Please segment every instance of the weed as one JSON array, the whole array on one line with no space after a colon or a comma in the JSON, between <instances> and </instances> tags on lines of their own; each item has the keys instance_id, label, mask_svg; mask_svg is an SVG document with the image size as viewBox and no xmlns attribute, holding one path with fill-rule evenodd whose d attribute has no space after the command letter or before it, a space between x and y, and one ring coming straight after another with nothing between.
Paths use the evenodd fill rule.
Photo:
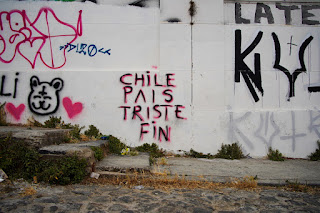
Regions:
<instances>
[{"instance_id":1,"label":"weed","mask_svg":"<svg viewBox=\"0 0 320 213\"><path fill-rule=\"evenodd\" d=\"M157 158L165 156L165 151L163 149L159 149L158 145L154 143L153 142L150 146L150 144L144 143L144 144L135 148L137 151L144 152L149 152L151 157Z\"/></svg>"},{"instance_id":2,"label":"weed","mask_svg":"<svg viewBox=\"0 0 320 213\"><path fill-rule=\"evenodd\" d=\"M156 163L156 159L154 158L157 158L165 156L165 151L163 149L159 149L158 145L154 143L150 144L145 143L142 145L134 148L138 151L143 152L148 152L150 155L149 160L149 164L152 165Z\"/></svg>"},{"instance_id":3,"label":"weed","mask_svg":"<svg viewBox=\"0 0 320 213\"><path fill-rule=\"evenodd\" d=\"M123 143L117 138L111 135L110 135L108 139L109 143L108 141L109 152L116 154L119 154L120 155L122 150L125 149L126 149L126 145Z\"/></svg>"},{"instance_id":4,"label":"weed","mask_svg":"<svg viewBox=\"0 0 320 213\"><path fill-rule=\"evenodd\" d=\"M89 125L89 129L84 132L85 135L89 137L100 138L102 135L99 130L100 129L98 129L93 125Z\"/></svg>"},{"instance_id":5,"label":"weed","mask_svg":"<svg viewBox=\"0 0 320 213\"><path fill-rule=\"evenodd\" d=\"M192 149L190 149L189 153L187 152L185 152L185 155L190 157L197 158L206 158L210 159L214 158L214 156L210 154L203 154L202 152L198 152Z\"/></svg>"},{"instance_id":6,"label":"weed","mask_svg":"<svg viewBox=\"0 0 320 213\"><path fill-rule=\"evenodd\" d=\"M256 180L255 177L251 176L245 176L245 177L241 179L237 178L232 180L231 182L227 183L228 186L240 189L253 189L257 188L258 185Z\"/></svg>"},{"instance_id":7,"label":"weed","mask_svg":"<svg viewBox=\"0 0 320 213\"><path fill-rule=\"evenodd\" d=\"M90 137L89 137L83 134L80 134L80 140L83 141L89 141L95 139Z\"/></svg>"},{"instance_id":8,"label":"weed","mask_svg":"<svg viewBox=\"0 0 320 213\"><path fill-rule=\"evenodd\" d=\"M75 156L58 159L45 160L41 158L40 154L36 151L28 146L25 142L21 141L14 140L10 138L0 139L0 166L7 174L11 179L23 178L26 180L34 180L48 182L52 184L61 184L63 185L71 183L75 183L79 182L84 178L86 173L85 169L87 165L86 161Z\"/></svg>"},{"instance_id":9,"label":"weed","mask_svg":"<svg viewBox=\"0 0 320 213\"><path fill-rule=\"evenodd\" d=\"M130 156L136 156L140 153L139 152L135 150L131 150L129 153Z\"/></svg>"},{"instance_id":10,"label":"weed","mask_svg":"<svg viewBox=\"0 0 320 213\"><path fill-rule=\"evenodd\" d=\"M71 128L70 135L71 139L81 140L81 130L85 128L84 126L81 127L77 124L73 125L68 126Z\"/></svg>"},{"instance_id":11,"label":"weed","mask_svg":"<svg viewBox=\"0 0 320 213\"><path fill-rule=\"evenodd\" d=\"M157 164L160 165L168 165L168 162L166 158L164 157L162 157L158 159Z\"/></svg>"},{"instance_id":12,"label":"weed","mask_svg":"<svg viewBox=\"0 0 320 213\"><path fill-rule=\"evenodd\" d=\"M36 194L37 192L34 188L30 186L30 187L25 188L21 194L21 196L31 196Z\"/></svg>"},{"instance_id":13,"label":"weed","mask_svg":"<svg viewBox=\"0 0 320 213\"><path fill-rule=\"evenodd\" d=\"M27 121L27 125L31 127L31 126L36 127L44 127L44 125L38 121L33 118L35 117L32 116L28 118Z\"/></svg>"},{"instance_id":14,"label":"weed","mask_svg":"<svg viewBox=\"0 0 320 213\"><path fill-rule=\"evenodd\" d=\"M72 157L67 157L56 159L50 159L44 160L41 162L41 166L42 170L39 172L37 176L40 181L49 182L47 183L54 184L66 185L69 184L78 183L82 181L86 174L85 167L86 169L87 163L85 159L80 159L76 156L70 156Z\"/></svg>"},{"instance_id":15,"label":"weed","mask_svg":"<svg viewBox=\"0 0 320 213\"><path fill-rule=\"evenodd\" d=\"M308 190L308 186L300 183L296 180L295 182L292 182L288 180L286 180L286 188L292 191L303 192L307 192Z\"/></svg>"},{"instance_id":16,"label":"weed","mask_svg":"<svg viewBox=\"0 0 320 213\"><path fill-rule=\"evenodd\" d=\"M274 161L284 161L284 157L280 151L276 149L277 150L273 150L270 146L267 156L268 159Z\"/></svg>"},{"instance_id":17,"label":"weed","mask_svg":"<svg viewBox=\"0 0 320 213\"><path fill-rule=\"evenodd\" d=\"M44 122L44 127L47 128L57 128L62 125L63 121L62 123L61 117L50 116L48 120Z\"/></svg>"},{"instance_id":18,"label":"weed","mask_svg":"<svg viewBox=\"0 0 320 213\"><path fill-rule=\"evenodd\" d=\"M0 126L5 126L7 125L6 118L6 113L4 107L6 104L6 102L2 104L0 104Z\"/></svg>"},{"instance_id":19,"label":"weed","mask_svg":"<svg viewBox=\"0 0 320 213\"><path fill-rule=\"evenodd\" d=\"M239 143L235 143L231 144L225 144L227 145L222 144L221 147L221 148L216 155L213 156L216 158L232 159L239 159L244 158L244 156L241 147L237 144Z\"/></svg>"},{"instance_id":20,"label":"weed","mask_svg":"<svg viewBox=\"0 0 320 213\"><path fill-rule=\"evenodd\" d=\"M315 152L312 153L308 156L309 160L314 161L316 161L320 160L320 140L317 141L318 147Z\"/></svg>"},{"instance_id":21,"label":"weed","mask_svg":"<svg viewBox=\"0 0 320 213\"><path fill-rule=\"evenodd\" d=\"M135 174L123 176L113 177L99 178L98 180L92 178L84 180L86 184L98 183L99 184L109 184L120 185L125 187L132 188L138 185L142 185L145 187L153 187L153 188L165 190L181 188L186 189L194 189L198 188L209 189L215 189L221 187L222 185L221 183L217 183L211 182L204 180L187 180L184 176L180 176L176 175L172 177L165 172L159 172L154 175L146 176L142 175L140 176Z\"/></svg>"},{"instance_id":22,"label":"weed","mask_svg":"<svg viewBox=\"0 0 320 213\"><path fill-rule=\"evenodd\" d=\"M91 148L94 152L94 157L99 161L103 159L104 155L103 149L100 147L91 147Z\"/></svg>"},{"instance_id":23,"label":"weed","mask_svg":"<svg viewBox=\"0 0 320 213\"><path fill-rule=\"evenodd\" d=\"M18 141L12 140L10 137L0 140L0 167L6 172L9 177L14 179L17 178L31 179L34 175L39 169L39 165L38 164L40 156L35 150L28 147L27 143L22 141Z\"/></svg>"},{"instance_id":24,"label":"weed","mask_svg":"<svg viewBox=\"0 0 320 213\"><path fill-rule=\"evenodd\" d=\"M149 165L151 166L155 164L156 162L156 158L155 158L150 155L149 158Z\"/></svg>"},{"instance_id":25,"label":"weed","mask_svg":"<svg viewBox=\"0 0 320 213\"><path fill-rule=\"evenodd\" d=\"M81 141L81 131L86 127L82 126L81 127L77 124L73 125L70 123L66 123L63 121L62 121L61 117L50 116L48 120L44 122L44 126L42 127L49 128L67 129L71 129L69 133L70 141L71 142L78 142L80 139Z\"/></svg>"}]
</instances>

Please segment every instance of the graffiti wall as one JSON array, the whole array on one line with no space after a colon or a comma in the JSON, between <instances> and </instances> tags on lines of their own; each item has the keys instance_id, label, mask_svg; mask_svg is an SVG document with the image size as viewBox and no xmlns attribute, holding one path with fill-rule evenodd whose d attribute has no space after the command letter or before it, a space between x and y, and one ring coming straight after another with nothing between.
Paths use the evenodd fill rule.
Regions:
<instances>
[{"instance_id":1,"label":"graffiti wall","mask_svg":"<svg viewBox=\"0 0 320 213\"><path fill-rule=\"evenodd\" d=\"M53 116L61 116L64 121L87 126L94 123L103 133L115 135L131 146L155 142L161 147L175 152L193 150L215 154L222 144L239 142L245 153L255 157L265 156L269 147L277 148L288 157L305 157L313 151L320 136L320 39L320 4L312 1L308 3L298 2L284 3L280 1L247 1L243 3L235 1L189 0L98 1L0 1L0 73L1 77L0 102L5 104L8 123L25 123L32 118L42 122Z\"/></svg>"}]
</instances>

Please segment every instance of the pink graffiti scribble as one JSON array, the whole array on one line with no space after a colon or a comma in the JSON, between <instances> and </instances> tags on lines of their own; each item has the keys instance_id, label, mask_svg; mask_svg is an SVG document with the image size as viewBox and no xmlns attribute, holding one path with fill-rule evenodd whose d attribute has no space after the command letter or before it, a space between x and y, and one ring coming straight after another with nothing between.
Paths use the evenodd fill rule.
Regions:
<instances>
[{"instance_id":1,"label":"pink graffiti scribble","mask_svg":"<svg viewBox=\"0 0 320 213\"><path fill-rule=\"evenodd\" d=\"M82 112L83 108L83 107L82 103L78 102L77 102L73 104L70 98L69 97L65 97L64 99L63 97L63 105L70 119L71 119L78 114Z\"/></svg>"},{"instance_id":2,"label":"pink graffiti scribble","mask_svg":"<svg viewBox=\"0 0 320 213\"><path fill-rule=\"evenodd\" d=\"M67 23L60 20L52 9L47 7L43 7L39 11L36 18L32 21L28 17L25 10L12 10L8 12L6 11L0 12L0 61L4 63L11 63L14 59L17 53L30 63L31 66L34 70L38 57L44 65L52 69L57 69L63 67L66 62L66 50L59 51L59 47L67 43L71 44L80 36L82 35L82 10L79 11L77 26L75 27Z\"/></svg>"},{"instance_id":3,"label":"pink graffiti scribble","mask_svg":"<svg viewBox=\"0 0 320 213\"><path fill-rule=\"evenodd\" d=\"M21 116L25 109L25 105L23 104L21 104L17 107L15 107L15 105L11 103L7 103L6 106L6 110L18 121L20 120Z\"/></svg>"},{"instance_id":4,"label":"pink graffiti scribble","mask_svg":"<svg viewBox=\"0 0 320 213\"><path fill-rule=\"evenodd\" d=\"M153 65L152 68L154 69L158 69L158 67Z\"/></svg>"}]
</instances>

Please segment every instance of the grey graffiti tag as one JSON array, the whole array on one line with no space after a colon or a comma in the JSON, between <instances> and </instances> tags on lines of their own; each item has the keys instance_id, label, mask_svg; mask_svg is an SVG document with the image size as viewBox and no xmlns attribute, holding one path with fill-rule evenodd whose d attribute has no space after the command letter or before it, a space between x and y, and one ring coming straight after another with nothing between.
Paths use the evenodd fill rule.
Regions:
<instances>
[{"instance_id":1,"label":"grey graffiti tag","mask_svg":"<svg viewBox=\"0 0 320 213\"><path fill-rule=\"evenodd\" d=\"M291 114L292 122L292 135L286 136L281 136L280 139L283 140L292 140L292 150L295 151L296 142L296 138L300 137L304 137L307 135L303 133L298 134L296 133L295 120L296 120L295 118L295 114L292 110Z\"/></svg>"},{"instance_id":2,"label":"grey graffiti tag","mask_svg":"<svg viewBox=\"0 0 320 213\"><path fill-rule=\"evenodd\" d=\"M313 111L311 110L309 111L310 119L310 123L309 128L310 134L313 130L316 133L319 138L320 138L320 130L319 132L320 126L320 110L317 110L317 111L319 114L315 116L314 115ZM316 123L314 122L319 121L319 123Z\"/></svg>"},{"instance_id":3,"label":"grey graffiti tag","mask_svg":"<svg viewBox=\"0 0 320 213\"><path fill-rule=\"evenodd\" d=\"M272 143L274 139L274 137L278 135L280 133L280 129L278 125L275 123L274 118L274 113L265 112L265 120L262 112L260 115L260 122L259 127L255 133L254 134L257 138L261 139L268 147L272 147ZM267 136L269 129L269 123L270 123L273 129L273 131L270 137L268 139ZM268 115L271 114L270 116ZM264 134L263 132L264 129Z\"/></svg>"},{"instance_id":4,"label":"grey graffiti tag","mask_svg":"<svg viewBox=\"0 0 320 213\"><path fill-rule=\"evenodd\" d=\"M229 137L230 141L233 141L234 139L235 138L238 142L236 134L241 138L244 143L246 143L251 150L254 149L253 143L250 140L247 136L245 136L243 132L239 129L237 124L241 123L242 121L247 119L251 114L251 112L247 112L242 116L240 118L234 119L233 112L230 112L229 114L230 120Z\"/></svg>"}]
</instances>

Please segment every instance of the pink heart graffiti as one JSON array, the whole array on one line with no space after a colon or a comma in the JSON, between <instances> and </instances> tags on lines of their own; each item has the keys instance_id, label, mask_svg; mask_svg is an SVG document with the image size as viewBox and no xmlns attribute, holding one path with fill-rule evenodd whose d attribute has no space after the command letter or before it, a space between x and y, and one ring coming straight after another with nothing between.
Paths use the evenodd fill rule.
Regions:
<instances>
[{"instance_id":1,"label":"pink heart graffiti","mask_svg":"<svg viewBox=\"0 0 320 213\"><path fill-rule=\"evenodd\" d=\"M65 97L64 99L63 97L63 105L70 119L71 119L78 114L82 112L83 107L82 103L78 102L77 102L73 104L70 98L69 97Z\"/></svg>"},{"instance_id":2,"label":"pink heart graffiti","mask_svg":"<svg viewBox=\"0 0 320 213\"><path fill-rule=\"evenodd\" d=\"M19 121L23 112L24 112L25 106L24 104L21 104L17 107L15 107L15 105L11 103L7 103L6 106L6 110L18 121Z\"/></svg>"}]
</instances>

